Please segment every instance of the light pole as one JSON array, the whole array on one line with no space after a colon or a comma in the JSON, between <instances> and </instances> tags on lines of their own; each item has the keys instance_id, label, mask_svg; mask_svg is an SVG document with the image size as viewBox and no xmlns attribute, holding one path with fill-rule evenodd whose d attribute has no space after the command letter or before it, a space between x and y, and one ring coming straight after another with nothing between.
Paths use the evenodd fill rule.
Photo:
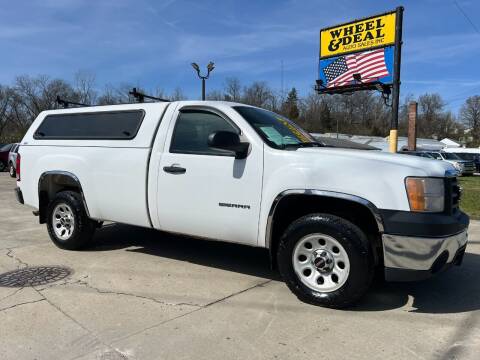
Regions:
<instances>
[{"instance_id":1,"label":"light pole","mask_svg":"<svg viewBox=\"0 0 480 360\"><path fill-rule=\"evenodd\" d=\"M215 68L214 63L210 61L208 65L207 66L207 74L203 76L202 76L200 72L200 68L198 64L197 63L193 63L191 64L194 69L197 73L198 77L202 80L202 100L205 100L206 95L205 88L205 83L206 79L208 79L211 72Z\"/></svg>"}]
</instances>

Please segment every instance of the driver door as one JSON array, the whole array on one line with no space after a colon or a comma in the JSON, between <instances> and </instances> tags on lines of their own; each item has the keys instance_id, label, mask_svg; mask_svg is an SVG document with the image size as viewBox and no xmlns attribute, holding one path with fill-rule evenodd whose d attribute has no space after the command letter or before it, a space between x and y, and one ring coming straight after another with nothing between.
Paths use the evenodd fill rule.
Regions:
<instances>
[{"instance_id":1,"label":"driver door","mask_svg":"<svg viewBox=\"0 0 480 360\"><path fill-rule=\"evenodd\" d=\"M240 134L243 141L248 141L234 122L215 109L195 108L179 109L170 124L164 151L161 157L158 178L158 218L161 230L220 240L256 245L257 239L262 184L263 162L263 149L251 144L248 157L244 159L237 159L226 151L209 148L207 141L209 134L218 131L231 131Z\"/></svg>"}]
</instances>

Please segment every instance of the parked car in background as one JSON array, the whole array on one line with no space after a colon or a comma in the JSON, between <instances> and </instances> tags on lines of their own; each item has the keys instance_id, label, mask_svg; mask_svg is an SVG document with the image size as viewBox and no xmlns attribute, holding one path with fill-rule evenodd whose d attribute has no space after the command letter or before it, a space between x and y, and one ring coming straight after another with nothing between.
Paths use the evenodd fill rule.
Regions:
<instances>
[{"instance_id":1,"label":"parked car in background","mask_svg":"<svg viewBox=\"0 0 480 360\"><path fill-rule=\"evenodd\" d=\"M0 172L4 171L7 168L8 164L9 153L14 144L7 144L0 148Z\"/></svg>"},{"instance_id":2,"label":"parked car in background","mask_svg":"<svg viewBox=\"0 0 480 360\"><path fill-rule=\"evenodd\" d=\"M427 152L423 151L401 151L400 154L404 154L408 155L415 156L438 161L443 161L443 158L437 158L433 155ZM453 164L449 162L448 162L452 169L452 171L456 173L456 176L460 176L463 174L462 173L457 167L453 166Z\"/></svg>"},{"instance_id":3,"label":"parked car in background","mask_svg":"<svg viewBox=\"0 0 480 360\"><path fill-rule=\"evenodd\" d=\"M453 153L457 153L455 154L461 153L476 154L480 156L480 147L474 148L461 147L453 148L448 148L448 147L441 150L444 152Z\"/></svg>"},{"instance_id":4,"label":"parked car in background","mask_svg":"<svg viewBox=\"0 0 480 360\"><path fill-rule=\"evenodd\" d=\"M436 152L425 152L432 156L436 159L445 161L451 163L455 168L462 176L469 175L473 175L475 171L475 165L473 161L469 161L461 159L457 154L440 151Z\"/></svg>"},{"instance_id":5,"label":"parked car in background","mask_svg":"<svg viewBox=\"0 0 480 360\"><path fill-rule=\"evenodd\" d=\"M16 160L18 152L20 145L18 144L13 144L12 148L10 150L8 158L8 165L9 173L11 177L15 177L16 175Z\"/></svg>"},{"instance_id":6,"label":"parked car in background","mask_svg":"<svg viewBox=\"0 0 480 360\"><path fill-rule=\"evenodd\" d=\"M480 172L480 154L470 153L454 153L463 160L470 161L474 162L475 166L477 172Z\"/></svg>"}]
</instances>

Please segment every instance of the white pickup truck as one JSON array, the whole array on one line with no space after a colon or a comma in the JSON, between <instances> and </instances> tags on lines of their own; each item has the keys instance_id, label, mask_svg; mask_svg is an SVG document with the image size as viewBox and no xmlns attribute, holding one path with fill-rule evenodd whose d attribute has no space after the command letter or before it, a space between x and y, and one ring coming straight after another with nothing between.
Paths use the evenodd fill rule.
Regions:
<instances>
[{"instance_id":1,"label":"white pickup truck","mask_svg":"<svg viewBox=\"0 0 480 360\"><path fill-rule=\"evenodd\" d=\"M273 266L277 266L288 287L302 300L327 307L345 307L357 301L369 288L375 269L384 271L386 279L395 281L423 279L461 261L467 244L468 217L459 208L460 187L447 164L423 158L370 151L348 150L321 146L306 132L284 117L263 109L234 103L206 101L180 101L77 108L42 112L33 123L21 142L17 163L17 199L33 208L41 223L46 223L51 238L58 247L71 250L83 248L92 240L95 230L106 220L199 237L238 243L269 249Z\"/></svg>"}]
</instances>

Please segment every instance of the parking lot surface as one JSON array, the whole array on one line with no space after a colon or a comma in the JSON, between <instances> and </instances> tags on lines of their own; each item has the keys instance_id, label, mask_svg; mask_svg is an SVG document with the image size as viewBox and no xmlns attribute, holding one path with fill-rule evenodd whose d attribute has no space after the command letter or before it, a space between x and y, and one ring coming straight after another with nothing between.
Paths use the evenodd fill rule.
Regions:
<instances>
[{"instance_id":1,"label":"parking lot surface","mask_svg":"<svg viewBox=\"0 0 480 360\"><path fill-rule=\"evenodd\" d=\"M471 222L469 242L463 265L424 282L376 284L358 306L344 311L326 309L301 303L286 287L275 272L269 269L268 254L263 250L236 245L202 241L120 224L108 224L96 233L95 243L87 250L76 252L59 250L50 242L45 225L40 225L28 207L17 204L13 192L15 181L5 173L0 173L0 359L311 359L479 359L480 349L480 222Z\"/></svg>"}]
</instances>

